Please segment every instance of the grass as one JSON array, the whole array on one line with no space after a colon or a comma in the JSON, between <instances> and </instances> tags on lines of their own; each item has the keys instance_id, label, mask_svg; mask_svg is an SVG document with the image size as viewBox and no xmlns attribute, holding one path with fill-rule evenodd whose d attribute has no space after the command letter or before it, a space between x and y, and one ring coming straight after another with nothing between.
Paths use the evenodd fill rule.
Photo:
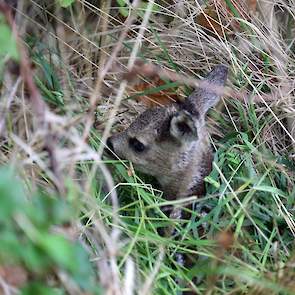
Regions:
<instances>
[{"instance_id":1,"label":"grass","mask_svg":"<svg viewBox=\"0 0 295 295\"><path fill-rule=\"evenodd\" d=\"M57 168L53 170L50 155L44 150L46 133L38 124L28 98L29 93L21 81L17 92L13 93L16 78L6 67L1 86L1 111L5 125L1 131L0 162L2 166L13 166L15 178L5 180L10 170L0 170L0 193L3 197L15 183L21 183L24 199L18 199L18 193L11 192L13 202L1 197L0 203L6 218L0 218L2 234L0 250L0 288L6 294L14 294L18 289L24 294L146 294L176 294L190 286L198 294L295 294L294 251L295 222L294 217L295 192L294 133L294 29L294 5L279 1L257 1L256 14L248 18L247 11L232 0L227 0L223 5L213 4L211 9L215 11L220 24L208 33L207 23L197 23L196 17L207 7L188 0L172 5L163 0L149 18L141 41L136 39L146 12L137 13L133 23L121 44L119 40L128 20L114 7L77 1L71 6L62 10L57 4L34 1L22 2L18 6L20 32L27 44L34 67L35 82L50 111L48 119ZM208 124L215 153L212 172L206 179L206 195L195 200L195 207L189 220L171 220L161 210L168 205L185 205L186 200L166 201L152 179L133 170L132 163L100 157L102 135L109 121L111 110L117 108L111 132L116 132L127 126L144 107L133 99L141 95L150 96L167 88L172 88L185 97L190 88L169 79L161 86L149 85L152 79L143 75L139 78L147 84L146 89L137 93L132 83L118 96L118 89L124 90L122 75L134 60L130 56L135 55L141 59L190 77L201 77L215 64L223 63L231 66L227 86L239 96L226 96L221 104L209 113ZM19 267L26 279L16 284L5 271L8 266ZM182 253L192 258L192 267L186 269L176 262L177 253ZM174 238L160 236L159 231L170 226L175 227L177 232ZM101 65L111 59L112 65L103 77ZM117 44L121 46L116 57L110 57ZM94 114L86 111L92 107L90 97L94 97ZM3 255L12 243L16 250ZM55 190L58 183L63 190ZM86 133L88 121L91 127ZM78 252L75 264L73 257Z\"/></svg>"}]
</instances>

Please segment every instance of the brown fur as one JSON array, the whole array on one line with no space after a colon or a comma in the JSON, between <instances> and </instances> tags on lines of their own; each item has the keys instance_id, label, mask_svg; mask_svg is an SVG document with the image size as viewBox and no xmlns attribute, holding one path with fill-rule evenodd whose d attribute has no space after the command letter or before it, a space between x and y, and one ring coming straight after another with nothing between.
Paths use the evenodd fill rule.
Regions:
<instances>
[{"instance_id":1,"label":"brown fur","mask_svg":"<svg viewBox=\"0 0 295 295\"><path fill-rule=\"evenodd\" d=\"M220 97L214 91L214 86L223 86L227 76L227 68L221 65L214 68L208 75L206 79L207 88L198 88L181 104L174 104L167 106L151 108L147 110L142 114L124 131L109 138L107 143L110 148L121 158L130 160L138 170L155 177L158 181L167 199L175 199L195 194L200 195L204 194L204 177L210 173L212 161L212 153L205 124L205 116L209 108L213 106L218 102ZM209 89L212 84L213 90Z\"/></svg>"}]
</instances>

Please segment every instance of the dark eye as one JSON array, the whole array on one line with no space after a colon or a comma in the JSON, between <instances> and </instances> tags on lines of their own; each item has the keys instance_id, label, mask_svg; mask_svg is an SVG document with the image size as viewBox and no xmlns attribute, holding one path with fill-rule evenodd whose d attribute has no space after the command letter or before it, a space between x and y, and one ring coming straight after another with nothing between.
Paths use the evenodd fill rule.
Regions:
<instances>
[{"instance_id":1,"label":"dark eye","mask_svg":"<svg viewBox=\"0 0 295 295\"><path fill-rule=\"evenodd\" d=\"M191 128L184 122L179 122L178 121L177 126L179 130L182 134L189 134L191 132Z\"/></svg>"},{"instance_id":2,"label":"dark eye","mask_svg":"<svg viewBox=\"0 0 295 295\"><path fill-rule=\"evenodd\" d=\"M134 138L130 138L129 140L129 144L130 146L134 151L139 153L144 151L145 149L145 145L138 140L139 139Z\"/></svg>"}]
</instances>

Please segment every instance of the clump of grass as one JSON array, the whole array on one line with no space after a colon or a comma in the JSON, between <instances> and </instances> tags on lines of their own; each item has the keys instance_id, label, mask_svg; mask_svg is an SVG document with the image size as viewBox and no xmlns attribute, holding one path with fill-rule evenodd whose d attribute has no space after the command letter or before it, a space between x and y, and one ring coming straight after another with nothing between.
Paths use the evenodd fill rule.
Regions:
<instances>
[{"instance_id":1,"label":"clump of grass","mask_svg":"<svg viewBox=\"0 0 295 295\"><path fill-rule=\"evenodd\" d=\"M294 85L293 81L294 55L294 7L278 1L257 1L257 12L248 16L248 11L235 1L224 1L223 6L215 3L209 7L215 13L205 17L216 21L198 22L197 16L207 11L207 4L185 1L172 5L163 1L149 6L133 1L138 10L130 8L130 16L121 15L129 6L118 1L117 8L107 0L97 4L86 1L77 1L65 9L54 3L20 1L14 9L16 22L34 67L34 82L48 110L44 119L50 128L46 129L37 123L29 91L22 77L5 67L1 87L1 111L5 114L0 120L1 144L0 160L2 165L11 164L15 166L15 172L24 184L25 198L12 204L1 197L1 209L5 204L15 212L0 222L5 222L5 238L12 237L15 243L25 243L29 254L21 255L19 246L7 256L0 253L0 270L10 265L21 266L23 272L36 279L15 285L0 271L0 286L8 295L19 289L26 294L42 290L54 294L81 294L86 291L92 294L176 294L183 289L193 289L198 294L293 294L295 289L293 264L295 227L294 218L295 181L294 144ZM172 70L188 80L201 76L215 64L223 63L230 66L228 86L234 95L225 97L221 105L211 111L208 119L215 155L212 172L206 179L207 192L205 196L188 200L166 201L153 184L153 180L137 174L128 162L120 160L116 161L101 157L105 139L110 133L125 127L144 106L133 100L135 89L121 78L134 65L136 58ZM194 209L189 220L171 220L161 211L165 205L181 205L194 199ZM168 79L163 86L152 86L138 94L146 96L170 86L176 87L183 97L192 90ZM186 268L177 265L175 253L182 253L191 259L192 267ZM178 230L175 239L161 236L159 230L172 225ZM78 241L83 260L65 259L75 248ZM89 283L78 270L87 266L89 270ZM2 185L8 193L16 180ZM37 270L31 266L33 262L43 263ZM0 176L0 183L6 177L4 171ZM143 82L149 83L148 77L140 77ZM208 214L202 214L205 208Z\"/></svg>"}]
</instances>

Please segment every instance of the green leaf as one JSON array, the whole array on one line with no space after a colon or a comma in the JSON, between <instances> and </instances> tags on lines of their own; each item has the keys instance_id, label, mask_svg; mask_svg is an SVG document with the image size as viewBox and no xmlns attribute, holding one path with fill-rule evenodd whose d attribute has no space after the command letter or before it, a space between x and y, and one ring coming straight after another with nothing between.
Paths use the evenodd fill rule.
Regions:
<instances>
[{"instance_id":1,"label":"green leaf","mask_svg":"<svg viewBox=\"0 0 295 295\"><path fill-rule=\"evenodd\" d=\"M288 195L286 193L279 189L274 187L263 185L257 185L252 188L258 191L268 192L270 193L279 195L283 197L288 197Z\"/></svg>"},{"instance_id":2,"label":"green leaf","mask_svg":"<svg viewBox=\"0 0 295 295\"><path fill-rule=\"evenodd\" d=\"M117 0L117 3L119 7L119 11L122 16L127 17L129 14L129 10L127 6L126 7L126 2L123 0Z\"/></svg>"},{"instance_id":3,"label":"green leaf","mask_svg":"<svg viewBox=\"0 0 295 295\"><path fill-rule=\"evenodd\" d=\"M61 266L69 270L73 270L75 266L75 258L72 250L71 245L64 237L56 235L52 235L45 233L41 235L40 236L40 242L39 240L40 245L55 262Z\"/></svg>"},{"instance_id":4,"label":"green leaf","mask_svg":"<svg viewBox=\"0 0 295 295\"><path fill-rule=\"evenodd\" d=\"M69 221L73 213L68 205L65 200L56 198L52 196L49 196L45 194L41 194L35 196L32 201L32 206L27 211L27 213L35 225L36 224L39 228L48 228L52 223L56 224L60 224Z\"/></svg>"},{"instance_id":5,"label":"green leaf","mask_svg":"<svg viewBox=\"0 0 295 295\"><path fill-rule=\"evenodd\" d=\"M125 0L118 0L116 1L120 7L125 6L127 5L125 4L127 4Z\"/></svg>"},{"instance_id":6,"label":"green leaf","mask_svg":"<svg viewBox=\"0 0 295 295\"><path fill-rule=\"evenodd\" d=\"M52 266L52 261L48 256L44 255L44 251L29 241L26 241L25 245L19 243L19 251L21 251L21 254L23 262L29 270L33 271L34 272L43 273L48 271L48 268Z\"/></svg>"},{"instance_id":7,"label":"green leaf","mask_svg":"<svg viewBox=\"0 0 295 295\"><path fill-rule=\"evenodd\" d=\"M73 257L74 255L75 264L73 267L72 275L75 280L79 285L81 287L85 289L89 289L91 286L91 278L94 274L89 261L89 258L86 252L82 247L80 244L76 243L77 244L72 245Z\"/></svg>"},{"instance_id":8,"label":"green leaf","mask_svg":"<svg viewBox=\"0 0 295 295\"><path fill-rule=\"evenodd\" d=\"M59 5L64 8L66 8L70 6L71 4L75 2L75 0L58 0Z\"/></svg>"},{"instance_id":9,"label":"green leaf","mask_svg":"<svg viewBox=\"0 0 295 295\"><path fill-rule=\"evenodd\" d=\"M30 295L34 294L47 295L63 295L64 293L64 291L56 288L50 288L40 283L34 282L25 287L21 292L21 295Z\"/></svg>"},{"instance_id":10,"label":"green leaf","mask_svg":"<svg viewBox=\"0 0 295 295\"><path fill-rule=\"evenodd\" d=\"M119 11L122 16L127 17L129 14L129 10L127 1L123 0L117 0L116 3L117 1ZM139 16L143 17L144 14L147 7L149 3L147 2L142 2L137 13ZM159 6L156 4L154 4L152 8L152 12L154 12L154 13L159 11Z\"/></svg>"},{"instance_id":11,"label":"green leaf","mask_svg":"<svg viewBox=\"0 0 295 295\"><path fill-rule=\"evenodd\" d=\"M20 246L19 240L18 239L14 232L9 228L8 230L1 230L0 233L0 263L10 261L16 261L21 257L23 249Z\"/></svg>"},{"instance_id":12,"label":"green leaf","mask_svg":"<svg viewBox=\"0 0 295 295\"><path fill-rule=\"evenodd\" d=\"M17 61L19 60L19 54L17 48L16 41L9 26L5 23L4 17L0 14L0 56L4 56L7 55Z\"/></svg>"},{"instance_id":13,"label":"green leaf","mask_svg":"<svg viewBox=\"0 0 295 295\"><path fill-rule=\"evenodd\" d=\"M13 177L13 169L6 167L0 169L0 207L0 221L7 222L12 216L16 212L24 208L24 193L20 181L16 181L15 177Z\"/></svg>"},{"instance_id":14,"label":"green leaf","mask_svg":"<svg viewBox=\"0 0 295 295\"><path fill-rule=\"evenodd\" d=\"M209 176L205 177L204 180L208 183L212 184L215 188L219 188L220 187L220 183L216 181L216 180Z\"/></svg>"}]
</instances>

